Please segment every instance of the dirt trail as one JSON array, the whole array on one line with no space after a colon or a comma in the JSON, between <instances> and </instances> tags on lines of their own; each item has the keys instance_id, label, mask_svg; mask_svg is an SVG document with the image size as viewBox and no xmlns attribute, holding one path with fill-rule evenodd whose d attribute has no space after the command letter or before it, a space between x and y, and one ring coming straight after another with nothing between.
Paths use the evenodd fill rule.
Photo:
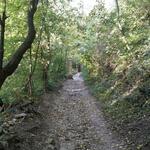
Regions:
<instances>
[{"instance_id":1,"label":"dirt trail","mask_svg":"<svg viewBox=\"0 0 150 150\"><path fill-rule=\"evenodd\" d=\"M63 88L59 91L59 95L55 96L55 99L52 104L49 100L51 99L50 95L45 95L45 106L50 107L48 110L45 122L47 122L48 130L50 136L46 138L47 147L49 146L49 142L52 142L52 138L56 144L56 149L63 150L112 150L125 149L123 145L112 133L109 129L101 111L98 108L96 104L96 100L89 94L88 90L79 74L74 77L74 80L69 80L65 82ZM43 150L47 150L44 147Z\"/></svg>"},{"instance_id":2,"label":"dirt trail","mask_svg":"<svg viewBox=\"0 0 150 150\"><path fill-rule=\"evenodd\" d=\"M107 123L104 118L99 106L98 107L96 101L90 94L87 88L84 84L83 80L78 73L74 78L74 80L67 80L64 84L62 89L56 94L47 94L42 98L44 99L41 106L40 105L39 110L43 115L43 119L41 124L37 123L37 127L32 128L29 132L31 133L21 146L20 150L125 150L124 145L110 130Z\"/></svg>"}]
</instances>

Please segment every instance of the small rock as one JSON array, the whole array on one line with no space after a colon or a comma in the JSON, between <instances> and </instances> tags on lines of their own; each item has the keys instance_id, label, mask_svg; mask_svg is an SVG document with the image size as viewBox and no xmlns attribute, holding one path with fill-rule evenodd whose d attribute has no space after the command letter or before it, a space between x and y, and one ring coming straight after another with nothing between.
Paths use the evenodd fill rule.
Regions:
<instances>
[{"instance_id":1,"label":"small rock","mask_svg":"<svg viewBox=\"0 0 150 150\"><path fill-rule=\"evenodd\" d=\"M19 119L27 116L27 114L23 113L15 115L15 118Z\"/></svg>"},{"instance_id":2,"label":"small rock","mask_svg":"<svg viewBox=\"0 0 150 150\"><path fill-rule=\"evenodd\" d=\"M15 124L17 120L15 118L11 121Z\"/></svg>"},{"instance_id":3,"label":"small rock","mask_svg":"<svg viewBox=\"0 0 150 150\"><path fill-rule=\"evenodd\" d=\"M48 150L55 150L55 147L53 145L49 145L48 148Z\"/></svg>"}]
</instances>

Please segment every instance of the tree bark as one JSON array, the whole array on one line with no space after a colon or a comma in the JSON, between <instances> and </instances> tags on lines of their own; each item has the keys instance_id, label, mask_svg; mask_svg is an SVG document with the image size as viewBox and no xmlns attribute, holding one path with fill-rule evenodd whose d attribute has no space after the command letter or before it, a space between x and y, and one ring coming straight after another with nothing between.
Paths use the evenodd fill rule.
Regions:
<instances>
[{"instance_id":1,"label":"tree bark","mask_svg":"<svg viewBox=\"0 0 150 150\"><path fill-rule=\"evenodd\" d=\"M118 0L115 0L116 4L117 12L119 18L120 12L119 4Z\"/></svg>"},{"instance_id":2,"label":"tree bark","mask_svg":"<svg viewBox=\"0 0 150 150\"><path fill-rule=\"evenodd\" d=\"M1 71L3 67L3 63L4 51L4 47L5 33L5 20L7 19L6 12L6 0L4 2L4 8L3 12L2 17L0 15L0 28L1 26L0 35L0 69Z\"/></svg>"},{"instance_id":3,"label":"tree bark","mask_svg":"<svg viewBox=\"0 0 150 150\"><path fill-rule=\"evenodd\" d=\"M28 18L27 16L28 24L28 33L24 41L19 47L9 61L6 65L5 67L0 70L0 88L1 88L4 82L7 78L9 76L13 74L17 68L19 64L23 57L23 56L28 49L30 49L33 42L36 36L36 33L34 23L34 16L37 9L38 1L40 0L30 0L30 5L28 11Z\"/></svg>"},{"instance_id":4,"label":"tree bark","mask_svg":"<svg viewBox=\"0 0 150 150\"><path fill-rule=\"evenodd\" d=\"M0 74L0 90L6 78L4 73L1 69Z\"/></svg>"},{"instance_id":5,"label":"tree bark","mask_svg":"<svg viewBox=\"0 0 150 150\"><path fill-rule=\"evenodd\" d=\"M47 92L48 90L48 74L49 66L49 62L47 65L46 63L43 67L43 75L44 87L44 91Z\"/></svg>"}]
</instances>

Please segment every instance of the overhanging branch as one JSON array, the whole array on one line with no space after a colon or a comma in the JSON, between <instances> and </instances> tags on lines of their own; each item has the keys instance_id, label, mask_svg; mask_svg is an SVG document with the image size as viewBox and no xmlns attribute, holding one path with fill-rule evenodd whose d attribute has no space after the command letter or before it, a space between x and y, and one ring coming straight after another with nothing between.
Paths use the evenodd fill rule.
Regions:
<instances>
[{"instance_id":1,"label":"overhanging branch","mask_svg":"<svg viewBox=\"0 0 150 150\"><path fill-rule=\"evenodd\" d=\"M40 0L30 0L30 6L28 10L28 18L27 16L28 22L28 33L24 41L16 51L15 53L7 64L4 68L3 70L6 76L6 77L11 75L17 68L20 62L23 57L23 56L28 49L32 47L31 46L35 38L36 34L34 23L34 16L37 9L38 1Z\"/></svg>"}]
</instances>

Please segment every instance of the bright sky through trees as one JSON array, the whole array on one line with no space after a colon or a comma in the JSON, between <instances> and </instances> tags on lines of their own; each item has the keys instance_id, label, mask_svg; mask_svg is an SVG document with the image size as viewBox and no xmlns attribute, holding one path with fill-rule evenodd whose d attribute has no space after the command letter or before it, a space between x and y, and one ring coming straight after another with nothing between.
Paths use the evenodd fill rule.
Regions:
<instances>
[{"instance_id":1,"label":"bright sky through trees","mask_svg":"<svg viewBox=\"0 0 150 150\"><path fill-rule=\"evenodd\" d=\"M79 7L81 3L82 4L83 2L83 10L85 14L88 14L93 8L96 3L96 0L73 0L71 3L72 6L75 7Z\"/></svg>"},{"instance_id":2,"label":"bright sky through trees","mask_svg":"<svg viewBox=\"0 0 150 150\"><path fill-rule=\"evenodd\" d=\"M115 8L115 4L116 6L115 1L116 0L105 0L105 6L108 11L110 11Z\"/></svg>"},{"instance_id":3,"label":"bright sky through trees","mask_svg":"<svg viewBox=\"0 0 150 150\"><path fill-rule=\"evenodd\" d=\"M82 4L83 2L83 10L86 15L88 15L91 10L93 9L94 5L96 5L96 0L73 0L71 3L72 6L75 7L79 7L81 3ZM105 6L108 10L112 10L115 6L115 0L104 0Z\"/></svg>"}]
</instances>

